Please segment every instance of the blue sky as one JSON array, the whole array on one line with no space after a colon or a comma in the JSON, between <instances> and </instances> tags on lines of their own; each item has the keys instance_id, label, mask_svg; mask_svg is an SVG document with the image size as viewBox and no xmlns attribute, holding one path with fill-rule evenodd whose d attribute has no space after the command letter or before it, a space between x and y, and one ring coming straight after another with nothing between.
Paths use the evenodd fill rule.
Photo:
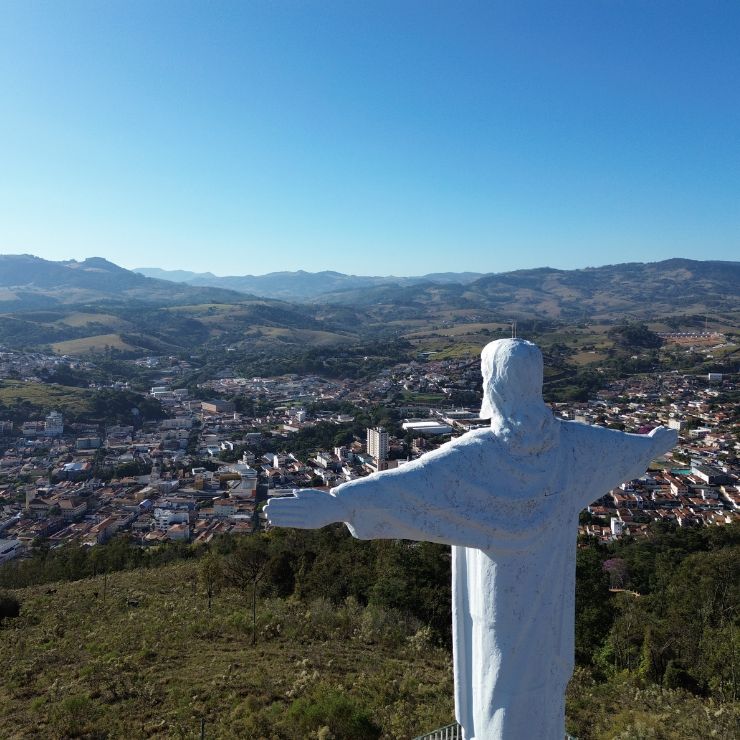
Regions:
<instances>
[{"instance_id":1,"label":"blue sky","mask_svg":"<svg viewBox=\"0 0 740 740\"><path fill-rule=\"evenodd\" d=\"M102 256L126 267L153 266L238 275L297 269L405 275L447 270L499 271L548 265L563 268L668 258L739 259L740 249L740 2L625 0L470 2L351 0L220 1L150 0L1 0L0 23L0 253L28 252L51 260Z\"/></svg>"}]
</instances>

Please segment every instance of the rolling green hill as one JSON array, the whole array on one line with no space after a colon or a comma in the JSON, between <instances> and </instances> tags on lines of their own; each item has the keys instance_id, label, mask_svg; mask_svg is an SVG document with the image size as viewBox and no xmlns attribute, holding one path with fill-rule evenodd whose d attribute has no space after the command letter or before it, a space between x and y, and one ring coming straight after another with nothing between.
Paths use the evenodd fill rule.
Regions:
<instances>
[{"instance_id":1,"label":"rolling green hill","mask_svg":"<svg viewBox=\"0 0 740 740\"><path fill-rule=\"evenodd\" d=\"M355 340L355 313L341 309L297 306L281 302L243 297L237 302L186 303L182 305L153 305L134 301L102 302L78 305L49 307L0 315L0 344L12 348L40 349L47 348L58 353L78 356L93 355L111 351L132 355L147 353L170 354L230 346L250 351L274 348L278 353L308 346L340 345Z\"/></svg>"},{"instance_id":2,"label":"rolling green hill","mask_svg":"<svg viewBox=\"0 0 740 740\"><path fill-rule=\"evenodd\" d=\"M212 301L216 300L231 301L243 298L243 294L228 290L206 287L194 287L146 277L118 266L102 258L89 258L81 262L72 261L60 262L49 261L30 255L0 255L0 312L4 313L38 307L60 306L100 301L121 300L143 301L150 304L162 304Z\"/></svg>"},{"instance_id":3,"label":"rolling green hill","mask_svg":"<svg viewBox=\"0 0 740 740\"><path fill-rule=\"evenodd\" d=\"M67 414L78 415L88 412L92 409L91 400L91 394L88 389L54 384L35 382L26 382L5 379L0 381L0 407L12 413L19 407L26 407L39 413L53 409L61 411Z\"/></svg>"}]
</instances>

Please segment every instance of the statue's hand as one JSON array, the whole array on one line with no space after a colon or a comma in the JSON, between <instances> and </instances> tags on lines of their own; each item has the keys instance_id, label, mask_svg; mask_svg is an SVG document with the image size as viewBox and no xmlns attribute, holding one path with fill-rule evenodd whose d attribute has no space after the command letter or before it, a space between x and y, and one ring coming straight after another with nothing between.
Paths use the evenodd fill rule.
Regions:
<instances>
[{"instance_id":1,"label":"statue's hand","mask_svg":"<svg viewBox=\"0 0 740 740\"><path fill-rule=\"evenodd\" d=\"M264 508L263 512L271 525L283 527L291 527L311 529L320 528L331 523L347 521L348 513L340 499L327 491L311 489L295 489L292 496L270 499Z\"/></svg>"},{"instance_id":2,"label":"statue's hand","mask_svg":"<svg viewBox=\"0 0 740 740\"><path fill-rule=\"evenodd\" d=\"M676 430L661 426L652 430L649 435L653 441L654 455L659 455L668 451L674 447L678 440L678 434Z\"/></svg>"}]
</instances>

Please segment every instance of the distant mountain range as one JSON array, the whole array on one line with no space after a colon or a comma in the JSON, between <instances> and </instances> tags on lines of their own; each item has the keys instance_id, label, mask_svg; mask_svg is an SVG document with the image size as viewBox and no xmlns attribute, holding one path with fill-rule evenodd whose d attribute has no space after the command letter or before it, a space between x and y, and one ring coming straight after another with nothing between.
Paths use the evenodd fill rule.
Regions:
<instances>
[{"instance_id":1,"label":"distant mountain range","mask_svg":"<svg viewBox=\"0 0 740 740\"><path fill-rule=\"evenodd\" d=\"M675 259L654 263L633 263L575 270L543 268L495 274L449 273L407 278L350 276L334 272L285 272L256 277L213 278L222 287L194 284L208 277L175 270L174 275L188 278L188 282L164 280L127 270L101 258L54 262L27 255L0 255L0 345L32 347L52 346L56 351L75 354L115 347L126 352L236 347L273 353L280 349L339 346L358 341L380 342L379 337L413 338L420 333L447 330L459 324L485 326L515 320L534 319L562 325L576 322L607 323L626 318L651 321L670 316L708 316L727 327L740 326L740 263ZM234 288L239 285L263 296L250 295ZM174 273L149 270L159 276ZM290 302L275 297L290 295Z\"/></svg>"},{"instance_id":2,"label":"distant mountain range","mask_svg":"<svg viewBox=\"0 0 740 740\"><path fill-rule=\"evenodd\" d=\"M447 284L459 284L463 285L483 277L484 273L463 272L459 273L437 273L416 277L378 276L365 276L349 275L333 271L324 271L313 273L300 270L292 272L274 272L258 276L251 275L219 277L209 272L197 273L181 270L164 270L157 268L137 268L133 271L148 277L196 286L207 286L228 289L275 299L304 302L325 294L341 291L356 290L385 285L398 286L416 285L422 283Z\"/></svg>"},{"instance_id":3,"label":"distant mountain range","mask_svg":"<svg viewBox=\"0 0 740 740\"><path fill-rule=\"evenodd\" d=\"M124 269L102 258L53 262L29 255L0 255L0 314L25 309L112 301L170 305L217 303L228 304L270 300L285 303L348 307L354 310L411 309L421 312L468 309L524 316L568 320L584 317L611 317L628 313L644 316L674 312L678 307L686 311L713 311L736 310L740 302L740 262L674 259L653 263L629 263L573 270L542 268L493 274L463 273L438 273L415 277L387 277L346 275L336 272L278 272L260 276L218 277L205 273L149 269L138 271ZM307 310L293 305L291 312ZM178 280L164 280L167 275Z\"/></svg>"},{"instance_id":4,"label":"distant mountain range","mask_svg":"<svg viewBox=\"0 0 740 740\"><path fill-rule=\"evenodd\" d=\"M606 318L628 314L643 317L674 312L679 308L689 312L712 312L738 309L740 298L740 262L700 261L677 258L655 263L629 263L573 270L542 268L500 273L440 273L411 277L345 275L337 272L276 272L261 276L219 277L211 274L141 268L136 272L161 279L170 279L192 286L207 286L246 292L268 298L367 309L380 321L400 311L406 315L427 315L430 311L465 310L505 313L509 317L537 317L568 321L585 317Z\"/></svg>"},{"instance_id":5,"label":"distant mountain range","mask_svg":"<svg viewBox=\"0 0 740 740\"><path fill-rule=\"evenodd\" d=\"M344 325L358 325L357 317L343 308L296 305L220 288L203 287L146 277L100 258L55 262L28 255L0 255L0 346L33 348L49 347L62 354L83 354L113 349L129 353L145 351L164 353L198 349L212 342L214 347L244 343L252 347L271 346L276 342L286 345L311 346L345 342L354 336L342 330Z\"/></svg>"},{"instance_id":6,"label":"distant mountain range","mask_svg":"<svg viewBox=\"0 0 740 740\"><path fill-rule=\"evenodd\" d=\"M102 258L95 257L79 262L74 260L57 262L45 260L31 255L0 255L0 312L94 302L102 300L132 300L149 303L174 304L185 302L199 303L221 301L229 302L244 299L244 294L218 288L202 288L182 285L146 277L120 267Z\"/></svg>"},{"instance_id":7,"label":"distant mountain range","mask_svg":"<svg viewBox=\"0 0 740 740\"><path fill-rule=\"evenodd\" d=\"M382 321L382 314L397 317L401 309L409 314L428 315L433 311L466 310L516 318L544 318L565 321L589 319L608 320L627 315L643 319L675 313L707 313L732 312L740 310L740 262L700 261L677 258L655 263L630 263L574 270L542 268L487 275L465 284L448 283L444 285L425 283L409 286L382 285L358 290L328 293L314 299L319 303L348 305L371 311Z\"/></svg>"}]
</instances>

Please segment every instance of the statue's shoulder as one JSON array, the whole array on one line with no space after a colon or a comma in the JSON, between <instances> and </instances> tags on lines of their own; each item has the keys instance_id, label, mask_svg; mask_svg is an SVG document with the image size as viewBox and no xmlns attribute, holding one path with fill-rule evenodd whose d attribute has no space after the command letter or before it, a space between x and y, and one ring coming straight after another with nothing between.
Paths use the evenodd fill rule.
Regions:
<instances>
[{"instance_id":1,"label":"statue's shoulder","mask_svg":"<svg viewBox=\"0 0 740 740\"><path fill-rule=\"evenodd\" d=\"M576 447L596 446L600 448L613 445L626 438L632 436L620 431L601 426L574 421L558 419L561 431L561 441Z\"/></svg>"},{"instance_id":2,"label":"statue's shoulder","mask_svg":"<svg viewBox=\"0 0 740 740\"><path fill-rule=\"evenodd\" d=\"M560 419L556 419L560 429L560 435L561 443L581 444L584 440L592 438L603 428L576 421Z\"/></svg>"},{"instance_id":3,"label":"statue's shoulder","mask_svg":"<svg viewBox=\"0 0 740 740\"><path fill-rule=\"evenodd\" d=\"M588 425L581 422L556 418L555 420L559 425L561 434L574 435L581 433L583 430L588 428Z\"/></svg>"},{"instance_id":4,"label":"statue's shoulder","mask_svg":"<svg viewBox=\"0 0 740 740\"><path fill-rule=\"evenodd\" d=\"M495 437L490 427L484 427L469 431L457 438L450 441L462 446L487 444L493 441Z\"/></svg>"},{"instance_id":5,"label":"statue's shoulder","mask_svg":"<svg viewBox=\"0 0 740 740\"><path fill-rule=\"evenodd\" d=\"M425 457L443 456L452 454L457 455L469 452L483 445L489 444L495 439L490 427L486 427L469 431L459 437L455 437L432 452L428 453Z\"/></svg>"}]
</instances>

